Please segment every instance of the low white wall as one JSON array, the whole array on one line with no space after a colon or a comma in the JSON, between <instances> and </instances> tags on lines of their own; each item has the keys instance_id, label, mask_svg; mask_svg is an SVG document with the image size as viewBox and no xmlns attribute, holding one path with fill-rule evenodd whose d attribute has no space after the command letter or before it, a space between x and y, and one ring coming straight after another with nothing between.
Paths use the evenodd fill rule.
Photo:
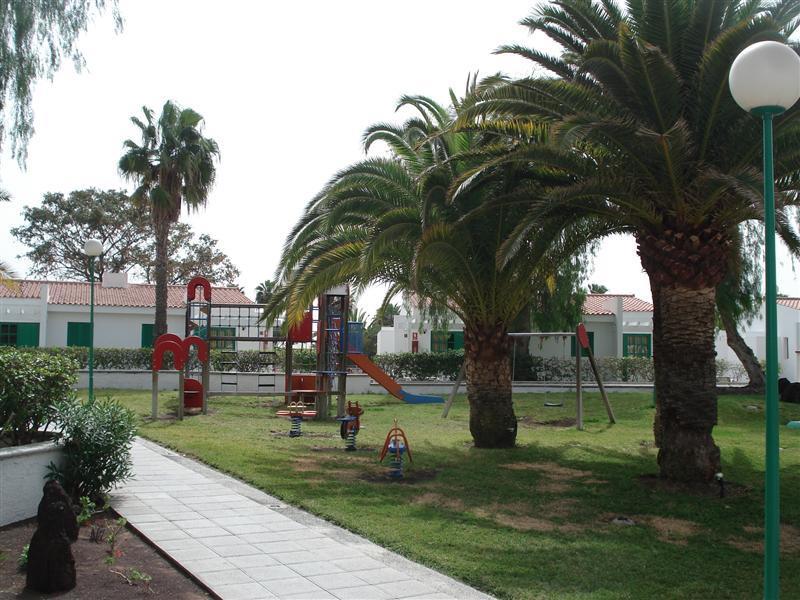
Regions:
<instances>
[{"instance_id":1,"label":"low white wall","mask_svg":"<svg viewBox=\"0 0 800 600\"><path fill-rule=\"evenodd\" d=\"M63 451L57 444L48 441L29 445L4 448L0 448L0 526L2 526L35 516L41 499L48 465L53 462L60 466L63 464Z\"/></svg>"}]
</instances>

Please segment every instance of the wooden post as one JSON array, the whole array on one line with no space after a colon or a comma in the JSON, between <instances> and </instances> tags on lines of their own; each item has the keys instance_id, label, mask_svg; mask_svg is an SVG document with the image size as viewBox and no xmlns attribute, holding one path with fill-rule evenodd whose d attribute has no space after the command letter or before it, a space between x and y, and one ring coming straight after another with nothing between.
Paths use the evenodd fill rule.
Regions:
<instances>
[{"instance_id":1,"label":"wooden post","mask_svg":"<svg viewBox=\"0 0 800 600\"><path fill-rule=\"evenodd\" d=\"M576 352L576 427L579 431L584 429L584 412L582 392L582 346L578 343L575 344ZM576 342L578 341L576 333Z\"/></svg>"},{"instance_id":2,"label":"wooden post","mask_svg":"<svg viewBox=\"0 0 800 600\"><path fill-rule=\"evenodd\" d=\"M337 388L338 396L337 417L342 417L346 416L346 383L347 353L349 349L349 284L345 288L346 294L342 299L342 311L341 334L340 345L341 361L338 366L340 370Z\"/></svg>"},{"instance_id":3,"label":"wooden post","mask_svg":"<svg viewBox=\"0 0 800 600\"><path fill-rule=\"evenodd\" d=\"M155 420L158 414L158 371L154 369L152 372L152 391L151 414L151 418Z\"/></svg>"},{"instance_id":4,"label":"wooden post","mask_svg":"<svg viewBox=\"0 0 800 600\"><path fill-rule=\"evenodd\" d=\"M443 411L442 418L447 418L450 409L454 401L456 395L464 378L465 374L466 363L463 362L455 383L452 389L448 399L444 407ZM513 375L512 377L512 387L513 385ZM512 393L513 395L513 388Z\"/></svg>"},{"instance_id":5,"label":"wooden post","mask_svg":"<svg viewBox=\"0 0 800 600\"><path fill-rule=\"evenodd\" d=\"M318 333L317 356L317 380L318 418L323 419L328 419L330 410L330 378L328 374L323 372L327 367L325 361L327 350L327 303L328 297L324 294L318 298Z\"/></svg>"},{"instance_id":6,"label":"wooden post","mask_svg":"<svg viewBox=\"0 0 800 600\"><path fill-rule=\"evenodd\" d=\"M615 417L606 392L592 352L591 347L589 346L588 351L590 363L604 403L610 423L615 424L616 422Z\"/></svg>"}]
</instances>

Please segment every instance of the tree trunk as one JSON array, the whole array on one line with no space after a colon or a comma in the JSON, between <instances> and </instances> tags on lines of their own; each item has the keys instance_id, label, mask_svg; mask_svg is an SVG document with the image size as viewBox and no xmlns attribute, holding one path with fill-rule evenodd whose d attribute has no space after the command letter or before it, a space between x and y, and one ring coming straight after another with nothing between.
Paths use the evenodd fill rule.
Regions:
<instances>
[{"instance_id":1,"label":"tree trunk","mask_svg":"<svg viewBox=\"0 0 800 600\"><path fill-rule=\"evenodd\" d=\"M720 315L726 334L727 344L734 352L742 364L746 371L749 379L749 383L747 387L748 392L755 393L763 393L765 386L765 375L755 355L752 350L746 343L739 333L735 319L729 314L721 312ZM737 392L741 392L741 388L736 388Z\"/></svg>"},{"instance_id":2,"label":"tree trunk","mask_svg":"<svg viewBox=\"0 0 800 600\"><path fill-rule=\"evenodd\" d=\"M712 437L712 430L717 421L716 377L714 333L715 293L714 287L688 288L676 284L663 286L651 281L654 301L654 348L656 396L657 411L654 432L659 449L658 460L661 477L679 481L710 481L720 469L720 452Z\"/></svg>"},{"instance_id":3,"label":"tree trunk","mask_svg":"<svg viewBox=\"0 0 800 600\"><path fill-rule=\"evenodd\" d=\"M517 423L512 401L510 356L511 342L504 327L499 324L477 324L465 326L465 357L467 392L470 408L470 429L476 448L510 448L515 446Z\"/></svg>"},{"instance_id":4,"label":"tree trunk","mask_svg":"<svg viewBox=\"0 0 800 600\"><path fill-rule=\"evenodd\" d=\"M167 299L168 295L167 280L168 247L170 223L166 215L155 215L153 223L156 241L155 247L156 251L155 266L155 318L154 335L157 337L167 332Z\"/></svg>"}]
</instances>

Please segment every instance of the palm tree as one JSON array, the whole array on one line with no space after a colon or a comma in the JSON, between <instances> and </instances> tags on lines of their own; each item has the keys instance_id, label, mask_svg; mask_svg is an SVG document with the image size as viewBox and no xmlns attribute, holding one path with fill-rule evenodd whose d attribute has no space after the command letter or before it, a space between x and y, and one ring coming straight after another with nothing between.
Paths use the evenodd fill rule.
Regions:
<instances>
[{"instance_id":1,"label":"palm tree","mask_svg":"<svg viewBox=\"0 0 800 600\"><path fill-rule=\"evenodd\" d=\"M13 280L19 276L10 265L4 261L0 260L0 286L3 286L9 288L13 287L15 284Z\"/></svg>"},{"instance_id":2,"label":"palm tree","mask_svg":"<svg viewBox=\"0 0 800 600\"><path fill-rule=\"evenodd\" d=\"M659 449L658 460L662 477L684 481L710 480L720 468L720 453L711 435L717 420L714 336L715 288L724 279L743 221L762 219L760 124L737 107L728 91L727 78L732 59L747 45L765 39L785 40L797 21L800 5L796 0L724 2L713 0L629 0L625 14L613 0L559 0L542 6L523 23L532 31L542 31L563 48L559 57L518 46L503 47L500 51L524 56L551 74L531 76L489 88L461 114L458 125L485 131L503 131L519 142L506 160L534 160L570 171L575 183L528 202L529 213L500 254L505 259L513 255L515 243L547 218L565 224L590 223L601 233L627 232L635 236L642 265L650 278L654 307L654 351L657 410L654 432ZM796 107L776 120L777 170L779 175L778 230L793 251L800 247L785 207L798 202L794 190L800 168L800 112ZM551 129L550 147L529 144L526 138L534 126L547 126Z\"/></svg>"},{"instance_id":3,"label":"palm tree","mask_svg":"<svg viewBox=\"0 0 800 600\"><path fill-rule=\"evenodd\" d=\"M192 109L182 109L171 101L167 101L157 122L151 109L143 106L144 121L136 117L130 119L140 129L142 140L141 145L131 140L124 141L125 151L118 164L121 175L139 185L131 196L134 201L149 204L156 242L155 278L156 293L155 336L166 333L168 243L170 227L180 218L182 203L190 210L205 206L215 178L215 161L220 154L216 141L201 134L202 117Z\"/></svg>"},{"instance_id":4,"label":"palm tree","mask_svg":"<svg viewBox=\"0 0 800 600\"><path fill-rule=\"evenodd\" d=\"M467 393L470 406L470 428L476 447L513 447L517 423L512 404L508 325L526 304L532 292L558 264L559 260L582 245L582 238L562 237L553 244L527 243L499 269L496 259L499 244L510 234L523 214L519 209L483 210L489 199L538 192L542 187L563 179L527 166L506 165L484 171L447 193L458 177L480 163L476 157L490 151L497 136L447 131L462 103L452 94L452 111L423 96L402 97L398 107L411 107L418 113L401 126L383 123L369 127L364 136L365 151L378 141L388 144L391 155L386 158L368 158L339 172L309 205L287 241L279 269L280 286L273 297L272 315L285 308L290 320L299 321L303 310L324 290L347 281L356 288L375 281L390 284L385 303L403 291L430 305L449 308L464 322Z\"/></svg>"},{"instance_id":5,"label":"palm tree","mask_svg":"<svg viewBox=\"0 0 800 600\"><path fill-rule=\"evenodd\" d=\"M266 304L269 300L274 290L275 286L275 282L271 280L267 279L260 283L256 287L256 304Z\"/></svg>"}]
</instances>

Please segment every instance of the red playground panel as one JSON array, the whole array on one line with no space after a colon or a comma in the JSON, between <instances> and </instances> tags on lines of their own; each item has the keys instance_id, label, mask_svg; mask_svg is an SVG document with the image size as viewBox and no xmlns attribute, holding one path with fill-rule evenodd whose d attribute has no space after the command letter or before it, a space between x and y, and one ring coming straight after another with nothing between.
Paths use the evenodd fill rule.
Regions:
<instances>
[{"instance_id":1,"label":"red playground panel","mask_svg":"<svg viewBox=\"0 0 800 600\"><path fill-rule=\"evenodd\" d=\"M306 311L302 322L292 327L289 332L288 339L292 342L303 343L312 341L312 315L311 311Z\"/></svg>"},{"instance_id":2,"label":"red playground panel","mask_svg":"<svg viewBox=\"0 0 800 600\"><path fill-rule=\"evenodd\" d=\"M191 378L186 378L184 381L184 407L187 412L198 412L202 410L203 394L203 388L202 383L195 379Z\"/></svg>"}]
</instances>

